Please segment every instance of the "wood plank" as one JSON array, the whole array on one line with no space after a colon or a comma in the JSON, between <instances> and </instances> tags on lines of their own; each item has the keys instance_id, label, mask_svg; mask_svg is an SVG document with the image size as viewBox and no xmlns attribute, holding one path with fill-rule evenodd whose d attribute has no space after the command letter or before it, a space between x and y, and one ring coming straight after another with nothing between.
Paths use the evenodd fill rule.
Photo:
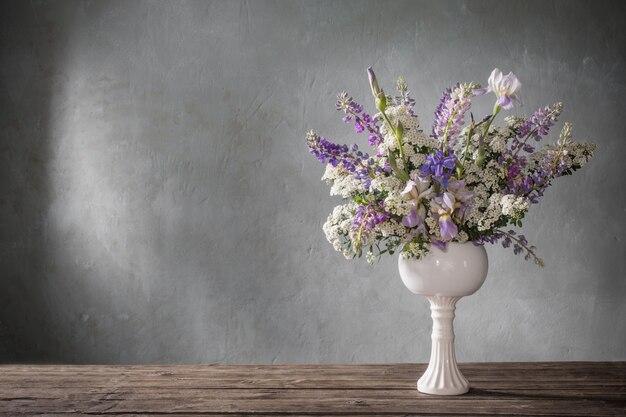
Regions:
<instances>
[{"instance_id":1,"label":"wood plank","mask_svg":"<svg viewBox=\"0 0 626 417\"><path fill-rule=\"evenodd\" d=\"M455 397L439 397L422 394L415 390L415 381L425 368L425 364L351 365L161 365L138 366L116 365L0 365L0 415L47 415L51 413L81 415L135 415L158 414L185 415L381 415L518 415L526 416L555 415L626 415L626 363L561 362L557 363L533 363L463 364L459 366L469 379L472 387L467 395Z\"/></svg>"}]
</instances>

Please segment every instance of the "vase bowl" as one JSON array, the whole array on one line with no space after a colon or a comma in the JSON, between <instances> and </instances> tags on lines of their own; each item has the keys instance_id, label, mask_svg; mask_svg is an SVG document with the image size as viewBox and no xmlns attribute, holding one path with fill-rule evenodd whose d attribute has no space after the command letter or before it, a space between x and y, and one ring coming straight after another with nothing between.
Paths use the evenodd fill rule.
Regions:
<instances>
[{"instance_id":1,"label":"vase bowl","mask_svg":"<svg viewBox=\"0 0 626 417\"><path fill-rule=\"evenodd\" d=\"M447 244L447 248L443 250L433 246L424 258L418 260L399 257L398 265L401 278L406 287L413 293L428 296L449 296L458 297L471 295L481 287L485 280L488 270L488 258L485 248L471 243L460 243L452 242Z\"/></svg>"}]
</instances>

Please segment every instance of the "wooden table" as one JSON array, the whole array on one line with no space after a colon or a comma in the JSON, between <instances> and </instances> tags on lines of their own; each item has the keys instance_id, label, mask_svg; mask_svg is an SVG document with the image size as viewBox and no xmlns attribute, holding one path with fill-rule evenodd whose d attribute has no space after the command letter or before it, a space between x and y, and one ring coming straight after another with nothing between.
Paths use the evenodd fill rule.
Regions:
<instances>
[{"instance_id":1,"label":"wooden table","mask_svg":"<svg viewBox=\"0 0 626 417\"><path fill-rule=\"evenodd\" d=\"M288 365L268 366L246 365L102 366L81 365L0 365L0 414L8 416L29 415L184 415L210 415L214 416L239 415L360 415L411 416L434 415L514 415L518 416L559 415L597 416L626 415L626 362L599 363L587 362L552 362L548 363L489 363L461 364L460 369L470 381L471 389L468 394L456 397L441 397L422 394L415 390L416 379L426 369L424 364L353 365Z\"/></svg>"}]
</instances>

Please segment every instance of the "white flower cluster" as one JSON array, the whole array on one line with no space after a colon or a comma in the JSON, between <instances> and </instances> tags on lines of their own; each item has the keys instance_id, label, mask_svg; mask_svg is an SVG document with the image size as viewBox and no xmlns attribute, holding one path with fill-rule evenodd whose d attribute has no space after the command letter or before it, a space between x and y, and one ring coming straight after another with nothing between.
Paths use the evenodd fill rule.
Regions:
<instances>
[{"instance_id":1,"label":"white flower cluster","mask_svg":"<svg viewBox=\"0 0 626 417\"><path fill-rule=\"evenodd\" d=\"M418 153L419 148L436 146L437 141L425 134L420 128L419 118L409 113L409 106L401 105L387 107L385 113L394 127L401 123L403 131L402 136L403 150L407 157L416 156L424 157ZM386 154L390 151L394 151L398 150L398 141L393 131L389 127L386 122L382 124L381 131L384 138L384 143L378 148L382 154ZM416 160L415 165L421 165L423 162L421 158ZM380 113L375 116L380 119L384 119Z\"/></svg>"},{"instance_id":2,"label":"white flower cluster","mask_svg":"<svg viewBox=\"0 0 626 417\"><path fill-rule=\"evenodd\" d=\"M527 199L523 197L518 197L511 194L507 194L502 197L500 202L502 214L509 217L518 218L524 215L527 211L529 207L529 203Z\"/></svg>"},{"instance_id":3,"label":"white flower cluster","mask_svg":"<svg viewBox=\"0 0 626 417\"><path fill-rule=\"evenodd\" d=\"M327 239L333 246L336 251L341 251L346 259L352 259L355 254L346 244L356 208L356 203L352 202L345 204L336 206L333 211L328 217L323 226L323 230Z\"/></svg>"},{"instance_id":4,"label":"white flower cluster","mask_svg":"<svg viewBox=\"0 0 626 417\"><path fill-rule=\"evenodd\" d=\"M491 229L495 223L499 220L502 213L502 205L501 207L502 194L496 193L490 196L488 200L488 204L485 211L482 216L478 220L478 230L483 231Z\"/></svg>"},{"instance_id":5,"label":"white flower cluster","mask_svg":"<svg viewBox=\"0 0 626 417\"><path fill-rule=\"evenodd\" d=\"M338 166L334 168L332 165L328 164L322 179L324 181L331 186L330 195L333 196L337 195L347 199L357 194L367 192L362 181L356 179L352 173Z\"/></svg>"}]
</instances>

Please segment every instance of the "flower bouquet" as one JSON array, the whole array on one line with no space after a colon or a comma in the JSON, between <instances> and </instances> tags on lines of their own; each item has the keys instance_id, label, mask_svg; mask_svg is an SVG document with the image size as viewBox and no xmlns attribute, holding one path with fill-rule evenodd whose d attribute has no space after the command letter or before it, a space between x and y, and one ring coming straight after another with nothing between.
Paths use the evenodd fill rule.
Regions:
<instances>
[{"instance_id":1,"label":"flower bouquet","mask_svg":"<svg viewBox=\"0 0 626 417\"><path fill-rule=\"evenodd\" d=\"M331 187L331 194L343 197L344 203L335 207L323 227L327 240L348 259L365 255L370 264L382 255L400 250L404 258L422 259L433 246L443 248L450 242L472 242L477 245L499 242L543 267L543 262L524 236L515 232L510 226L522 227L522 221L530 206L537 203L555 178L571 174L586 164L595 150L595 144L573 142L571 124L566 122L556 142L537 148L537 143L549 133L563 109L561 102L542 108L527 118L507 116L503 127L493 123L503 110L509 110L519 101L518 94L521 84L514 74L503 75L499 69L493 69L485 89L475 82L457 84L445 90L436 109L431 134L422 131L406 82L401 78L397 80L397 95L391 96L380 88L373 71L370 67L367 74L378 113L369 114L345 92L338 95L336 109L342 113L344 122L354 124L355 132L367 134L371 151L362 151L358 145L336 144L312 131L305 136L311 153L321 162L327 164L323 178ZM470 112L472 101L487 93L495 94L496 100L491 114L476 120Z\"/></svg>"}]
</instances>

